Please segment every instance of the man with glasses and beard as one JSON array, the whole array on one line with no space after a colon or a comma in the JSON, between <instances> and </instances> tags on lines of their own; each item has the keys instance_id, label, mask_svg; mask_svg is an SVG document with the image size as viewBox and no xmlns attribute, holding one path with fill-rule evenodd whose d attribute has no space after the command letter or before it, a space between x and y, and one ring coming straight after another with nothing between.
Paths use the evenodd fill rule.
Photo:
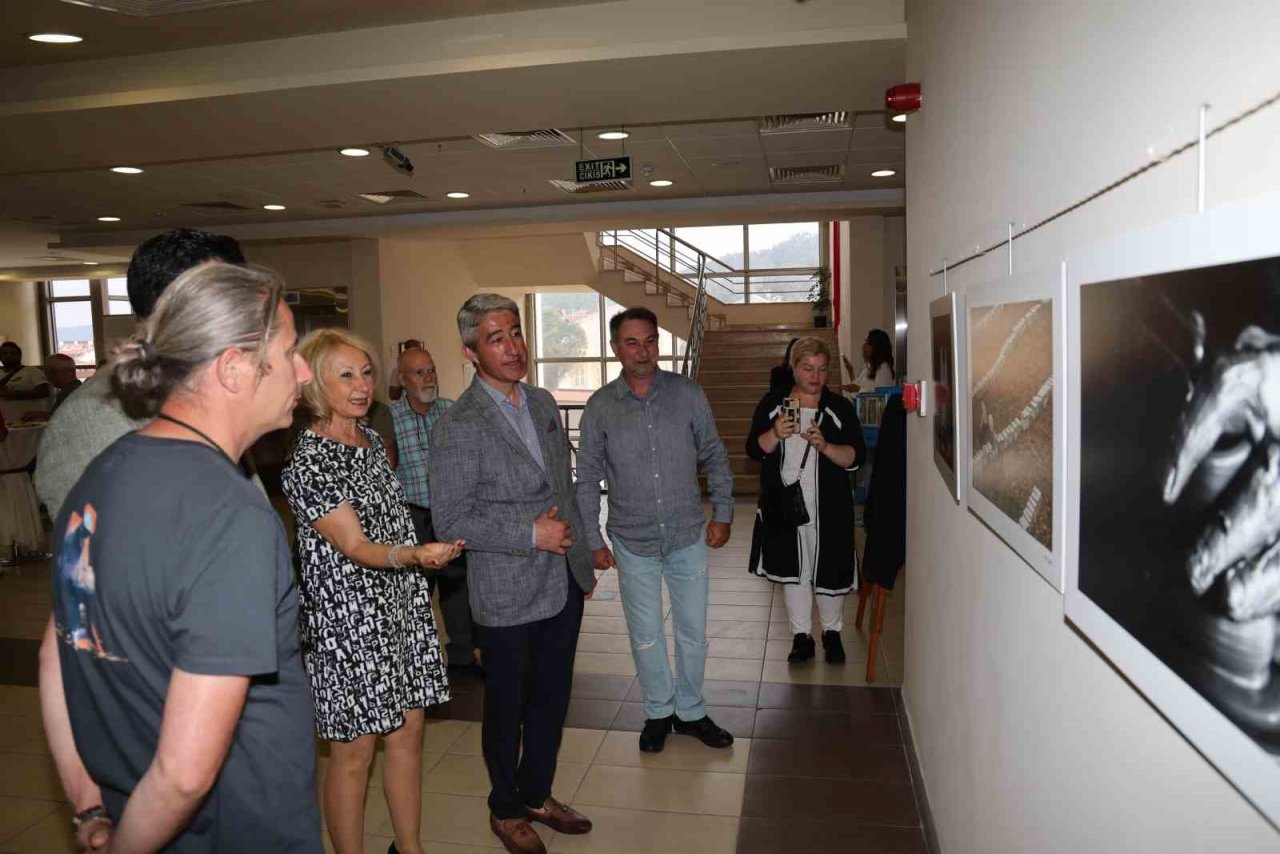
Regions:
<instances>
[{"instance_id":1,"label":"man with glasses and beard","mask_svg":"<svg viewBox=\"0 0 1280 854\"><path fill-rule=\"evenodd\" d=\"M428 473L428 463L431 449L430 434L436 422L455 402L439 396L437 371L430 351L417 347L401 351L397 364L403 394L391 407L398 458L396 474L404 488L419 544L435 541ZM447 634L448 671L452 677L462 674L484 675L475 661L471 611L469 606L465 557L443 568L425 570L432 588L439 591L441 609Z\"/></svg>"}]
</instances>

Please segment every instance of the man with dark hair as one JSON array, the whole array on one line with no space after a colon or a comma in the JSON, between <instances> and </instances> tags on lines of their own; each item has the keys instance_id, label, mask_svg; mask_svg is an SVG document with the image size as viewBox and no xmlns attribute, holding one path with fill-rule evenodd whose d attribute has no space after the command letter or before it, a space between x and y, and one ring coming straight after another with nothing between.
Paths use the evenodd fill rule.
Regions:
<instances>
[{"instance_id":1,"label":"man with dark hair","mask_svg":"<svg viewBox=\"0 0 1280 854\"><path fill-rule=\"evenodd\" d=\"M733 476L705 394L693 380L658 368L658 323L654 312L640 306L617 313L610 321L611 347L621 362L621 375L592 395L582 413L578 463L577 497L595 570L617 566L620 594L639 683L644 695L646 721L638 742L641 752L660 752L670 731L693 736L712 748L729 747L734 737L708 717L703 696L708 598L708 549L720 548L729 540L733 513ZM668 662L661 591L664 581L669 592L675 640L675 675ZM607 479L609 488L608 532L612 550L599 532L601 481ZM697 476L699 464L704 468L713 507L713 521L706 522Z\"/></svg>"},{"instance_id":2,"label":"man with dark hair","mask_svg":"<svg viewBox=\"0 0 1280 854\"><path fill-rule=\"evenodd\" d=\"M56 517L67 494L93 459L120 437L150 423L150 418L135 419L127 414L118 400L110 394L110 383L104 372L98 372L59 407L43 434L37 456L39 463L35 477L36 491L52 517ZM244 264L245 260L238 243L231 237L180 227L158 235L144 242L136 249L128 269L127 287L130 303L140 321L149 317L159 297L175 278L192 267L211 261Z\"/></svg>"},{"instance_id":3,"label":"man with dark hair","mask_svg":"<svg viewBox=\"0 0 1280 854\"><path fill-rule=\"evenodd\" d=\"M187 228L176 228L153 237L139 245L132 258L127 273L127 293L135 315L141 320L149 317L157 300L172 281L188 269L208 261L216 260L234 264L245 264L245 259L237 241L230 237Z\"/></svg>"}]
</instances>

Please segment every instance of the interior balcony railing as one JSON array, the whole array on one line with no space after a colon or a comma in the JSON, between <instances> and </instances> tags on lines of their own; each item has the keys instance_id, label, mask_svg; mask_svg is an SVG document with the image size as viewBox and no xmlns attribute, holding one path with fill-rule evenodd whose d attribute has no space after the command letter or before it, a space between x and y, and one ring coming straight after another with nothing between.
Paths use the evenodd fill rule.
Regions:
<instances>
[{"instance_id":1,"label":"interior balcony railing","mask_svg":"<svg viewBox=\"0 0 1280 854\"><path fill-rule=\"evenodd\" d=\"M728 304L806 302L819 267L750 270L735 268L665 229L650 229L624 229L599 232L599 243L605 264L615 269L626 269L641 276L654 286L656 292L668 295L674 302L690 307L690 325L681 373L696 379L700 362L701 347L709 316L709 298Z\"/></svg>"}]
</instances>

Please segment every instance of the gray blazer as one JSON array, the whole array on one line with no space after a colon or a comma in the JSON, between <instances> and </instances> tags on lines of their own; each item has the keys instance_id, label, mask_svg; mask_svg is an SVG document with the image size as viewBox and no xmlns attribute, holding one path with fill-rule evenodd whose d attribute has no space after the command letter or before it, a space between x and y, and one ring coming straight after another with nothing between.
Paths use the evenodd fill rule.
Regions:
<instances>
[{"instance_id":1,"label":"gray blazer","mask_svg":"<svg viewBox=\"0 0 1280 854\"><path fill-rule=\"evenodd\" d=\"M540 441L545 473L477 378L432 428L429 470L433 523L439 540L466 539L469 598L474 621L485 626L514 626L556 616L564 606L567 595L566 557L578 586L585 592L593 589L595 580L570 471L569 446L553 396L544 390L521 383ZM574 544L565 557L533 548L533 521L553 505L559 508L558 517L570 521Z\"/></svg>"}]
</instances>

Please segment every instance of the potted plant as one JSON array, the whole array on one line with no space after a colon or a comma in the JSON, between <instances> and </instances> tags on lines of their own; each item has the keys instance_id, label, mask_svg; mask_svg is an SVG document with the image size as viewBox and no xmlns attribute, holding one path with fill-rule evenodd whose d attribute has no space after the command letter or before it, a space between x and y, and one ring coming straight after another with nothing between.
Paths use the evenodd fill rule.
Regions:
<instances>
[{"instance_id":1,"label":"potted plant","mask_svg":"<svg viewBox=\"0 0 1280 854\"><path fill-rule=\"evenodd\" d=\"M815 328L824 328L828 326L831 306L830 291L830 271L825 267L818 267L812 276L812 282L807 296L811 304Z\"/></svg>"}]
</instances>

